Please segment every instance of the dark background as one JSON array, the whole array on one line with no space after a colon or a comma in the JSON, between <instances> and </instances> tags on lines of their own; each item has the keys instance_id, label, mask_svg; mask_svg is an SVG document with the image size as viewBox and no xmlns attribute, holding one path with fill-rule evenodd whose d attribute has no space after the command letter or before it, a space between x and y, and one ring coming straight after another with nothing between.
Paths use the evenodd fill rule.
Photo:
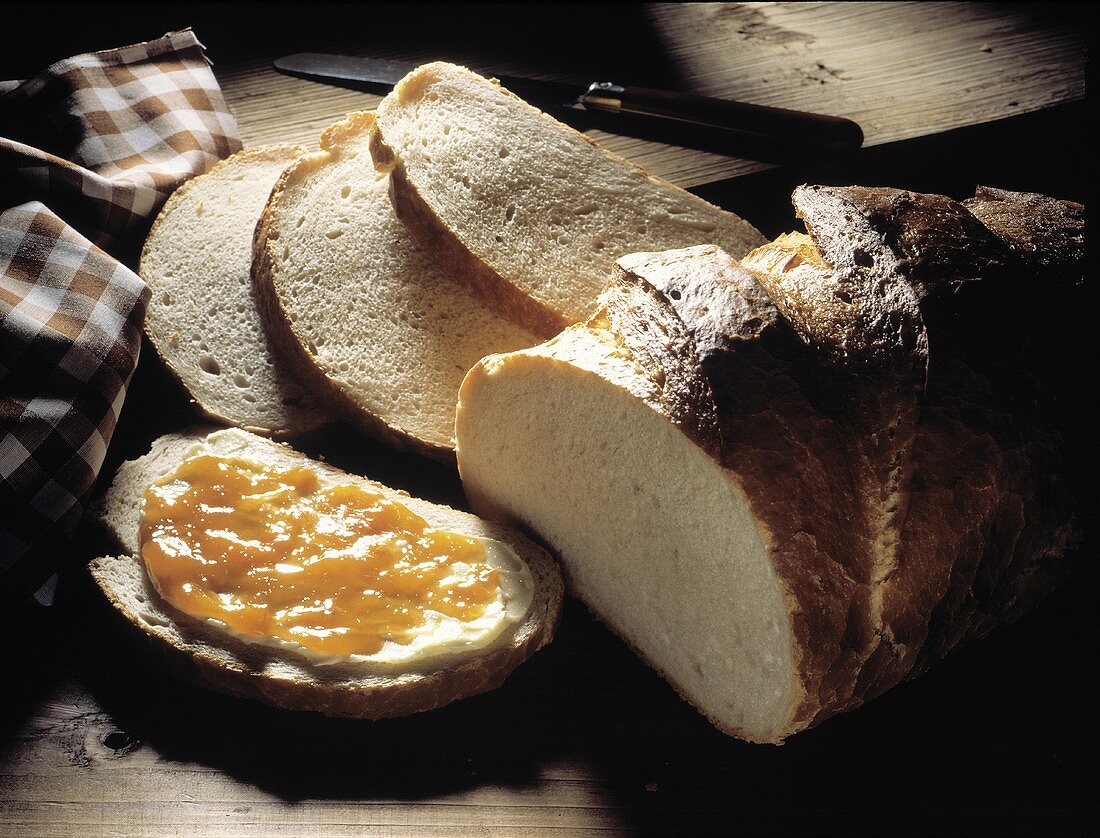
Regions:
<instances>
[{"instance_id":1,"label":"dark background","mask_svg":"<svg viewBox=\"0 0 1100 838\"><path fill-rule=\"evenodd\" d=\"M1069 463L1081 498L1085 534L1070 581L1035 612L855 712L828 721L779 748L746 745L719 734L572 600L555 642L518 670L501 690L417 717L371 724L288 713L178 685L163 672L87 582L81 563L95 548L83 532L52 609L21 606L3 615L0 666L9 710L0 716L0 758L39 702L73 681L92 694L127 740L154 747L167 757L210 765L289 799L388 796L418 799L484 782L523 786L536 783L539 764L569 758L590 763L606 781L609 800L637 833L1081 834L1096 824L1095 691L1090 674L1096 655L1094 425L1095 293L1089 290L1070 311L1056 303L1034 315L1064 323L1064 346L1049 379L1060 392ZM171 29L193 26L219 68L289 51L386 48L439 49L439 57L513 61L532 72L574 70L580 81L596 75L670 88L681 84L637 10L630 7L439 7L415 12L394 6L178 5L19 8L5 26L0 78L25 78L56 58L158 36ZM1085 102L937 136L865 150L848 160L805 161L692 191L753 221L768 237L797 226L789 205L790 188L802 182L889 185L965 198L981 183L1087 201L1095 151ZM343 466L437 501L463 505L454 470L398 453L343 429L300 445ZM144 451L153 437L187 423L188 400L146 347L104 471ZM1072 16L1085 26L1084 6L1049 4L1034 13ZM428 759L407 764L392 754L424 751Z\"/></svg>"}]
</instances>

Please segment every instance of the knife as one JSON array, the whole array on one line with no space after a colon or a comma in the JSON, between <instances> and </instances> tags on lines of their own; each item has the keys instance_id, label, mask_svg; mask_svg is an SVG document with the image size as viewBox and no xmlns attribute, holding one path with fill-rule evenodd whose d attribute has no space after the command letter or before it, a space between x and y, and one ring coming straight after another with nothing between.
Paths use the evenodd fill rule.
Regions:
<instances>
[{"instance_id":1,"label":"knife","mask_svg":"<svg viewBox=\"0 0 1100 838\"><path fill-rule=\"evenodd\" d=\"M544 108L619 115L634 128L651 121L664 141L676 142L676 135L667 129L677 126L705 131L709 138L746 137L762 150L774 141L784 152L811 152L844 153L858 150L864 138L859 124L844 118L604 81L583 85L538 80L524 77L497 75L502 86L528 102ZM272 65L284 74L384 94L418 64L397 61L316 53L298 53L276 59ZM609 131L615 132L615 122L604 122Z\"/></svg>"}]
</instances>

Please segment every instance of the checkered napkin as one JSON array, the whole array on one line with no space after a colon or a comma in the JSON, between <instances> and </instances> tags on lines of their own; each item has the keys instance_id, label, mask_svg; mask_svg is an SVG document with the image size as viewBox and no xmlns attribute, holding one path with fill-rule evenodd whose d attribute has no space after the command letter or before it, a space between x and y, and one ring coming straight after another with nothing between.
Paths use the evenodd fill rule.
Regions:
<instances>
[{"instance_id":1,"label":"checkered napkin","mask_svg":"<svg viewBox=\"0 0 1100 838\"><path fill-rule=\"evenodd\" d=\"M148 288L123 262L132 261L151 219L175 187L241 148L235 124L195 34L186 29L143 44L77 56L57 63L23 84L0 85L0 594L26 592L48 601L56 581L54 572L104 458L137 360Z\"/></svg>"}]
</instances>

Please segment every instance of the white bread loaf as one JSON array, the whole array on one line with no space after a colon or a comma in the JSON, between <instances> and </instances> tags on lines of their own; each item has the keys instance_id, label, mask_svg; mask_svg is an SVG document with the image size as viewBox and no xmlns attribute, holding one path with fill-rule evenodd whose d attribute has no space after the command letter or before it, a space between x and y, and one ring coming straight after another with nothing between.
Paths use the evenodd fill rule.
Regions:
<instances>
[{"instance_id":1,"label":"white bread loaf","mask_svg":"<svg viewBox=\"0 0 1100 838\"><path fill-rule=\"evenodd\" d=\"M983 190L965 205L941 197L884 189L801 187L794 202L811 235L780 239L738 263L714 246L624 257L594 316L539 347L483 360L463 382L456 424L460 474L474 509L528 527L559 553L570 589L720 729L752 741L777 742L838 712L852 709L1035 605L1065 573L1064 555L1074 536L1072 505L1060 474L1057 436L1045 425L1043 392L1034 375L1038 350L1027 338L1038 313L1074 303L1067 296L1083 270L1083 207L1038 196Z\"/></svg>"},{"instance_id":2,"label":"white bread loaf","mask_svg":"<svg viewBox=\"0 0 1100 838\"><path fill-rule=\"evenodd\" d=\"M311 460L288 447L242 431L201 428L162 437L154 442L148 455L122 465L109 490L96 501L89 514L115 538L123 555L94 559L89 570L106 596L134 627L143 632L178 677L215 690L262 701L283 708L371 719L404 715L432 708L498 687L513 669L551 639L560 611L562 588L559 570L546 552L515 531L456 510L427 502ZM499 541L511 546L528 567L534 580L534 600L525 618L495 639L488 648L418 667L379 665L353 661L319 664L295 650L243 641L210 624L180 612L162 600L144 568L138 536L145 491L154 481L175 469L198 443L205 453L243 457L279 467L293 467L308 462L327 484L356 483L394 498L435 527Z\"/></svg>"},{"instance_id":3,"label":"white bread loaf","mask_svg":"<svg viewBox=\"0 0 1100 838\"><path fill-rule=\"evenodd\" d=\"M545 337L588 316L615 260L626 253L714 243L738 258L764 241L752 225L646 172L515 97L497 84L459 66L436 62L419 67L404 78L380 104L371 148L377 166L391 173L393 202L399 217L456 279L474 290L502 313Z\"/></svg>"},{"instance_id":4,"label":"white bread loaf","mask_svg":"<svg viewBox=\"0 0 1100 838\"><path fill-rule=\"evenodd\" d=\"M320 151L302 158L280 177L257 230L253 278L269 335L291 365L324 402L354 424L389 443L440 459L453 461L454 404L464 373L484 355L530 346L538 340L524 329L505 321L473 295L449 280L397 220L388 197L388 178L372 169L367 144L374 115L359 112L328 128L320 139Z\"/></svg>"},{"instance_id":5,"label":"white bread loaf","mask_svg":"<svg viewBox=\"0 0 1100 838\"><path fill-rule=\"evenodd\" d=\"M300 145L284 144L241 151L180 187L167 201L146 238L138 272L152 289L144 329L161 360L186 388L204 414L210 418L262 433L281 435L300 434L330 422L328 415L274 352L262 328L250 281L253 233L274 184L285 168L306 152Z\"/></svg>"}]
</instances>

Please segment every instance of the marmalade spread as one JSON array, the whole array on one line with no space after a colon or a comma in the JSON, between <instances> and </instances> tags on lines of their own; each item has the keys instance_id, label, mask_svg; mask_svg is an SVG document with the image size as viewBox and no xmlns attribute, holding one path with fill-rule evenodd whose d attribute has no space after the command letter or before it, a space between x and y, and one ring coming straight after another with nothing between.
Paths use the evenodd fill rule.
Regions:
<instances>
[{"instance_id":1,"label":"marmalade spread","mask_svg":"<svg viewBox=\"0 0 1100 838\"><path fill-rule=\"evenodd\" d=\"M243 458L200 453L186 460L147 490L140 536L143 560L156 589L172 606L195 617L216 621L247 639L277 639L325 656L348 657L409 658L430 647L483 645L525 612L530 600L530 573L510 549L496 542L432 528L406 506L359 484L327 484L308 466L277 468ZM505 602L517 587L513 578L502 589L502 577L521 574L520 602ZM502 550L512 562L500 562Z\"/></svg>"}]
</instances>

